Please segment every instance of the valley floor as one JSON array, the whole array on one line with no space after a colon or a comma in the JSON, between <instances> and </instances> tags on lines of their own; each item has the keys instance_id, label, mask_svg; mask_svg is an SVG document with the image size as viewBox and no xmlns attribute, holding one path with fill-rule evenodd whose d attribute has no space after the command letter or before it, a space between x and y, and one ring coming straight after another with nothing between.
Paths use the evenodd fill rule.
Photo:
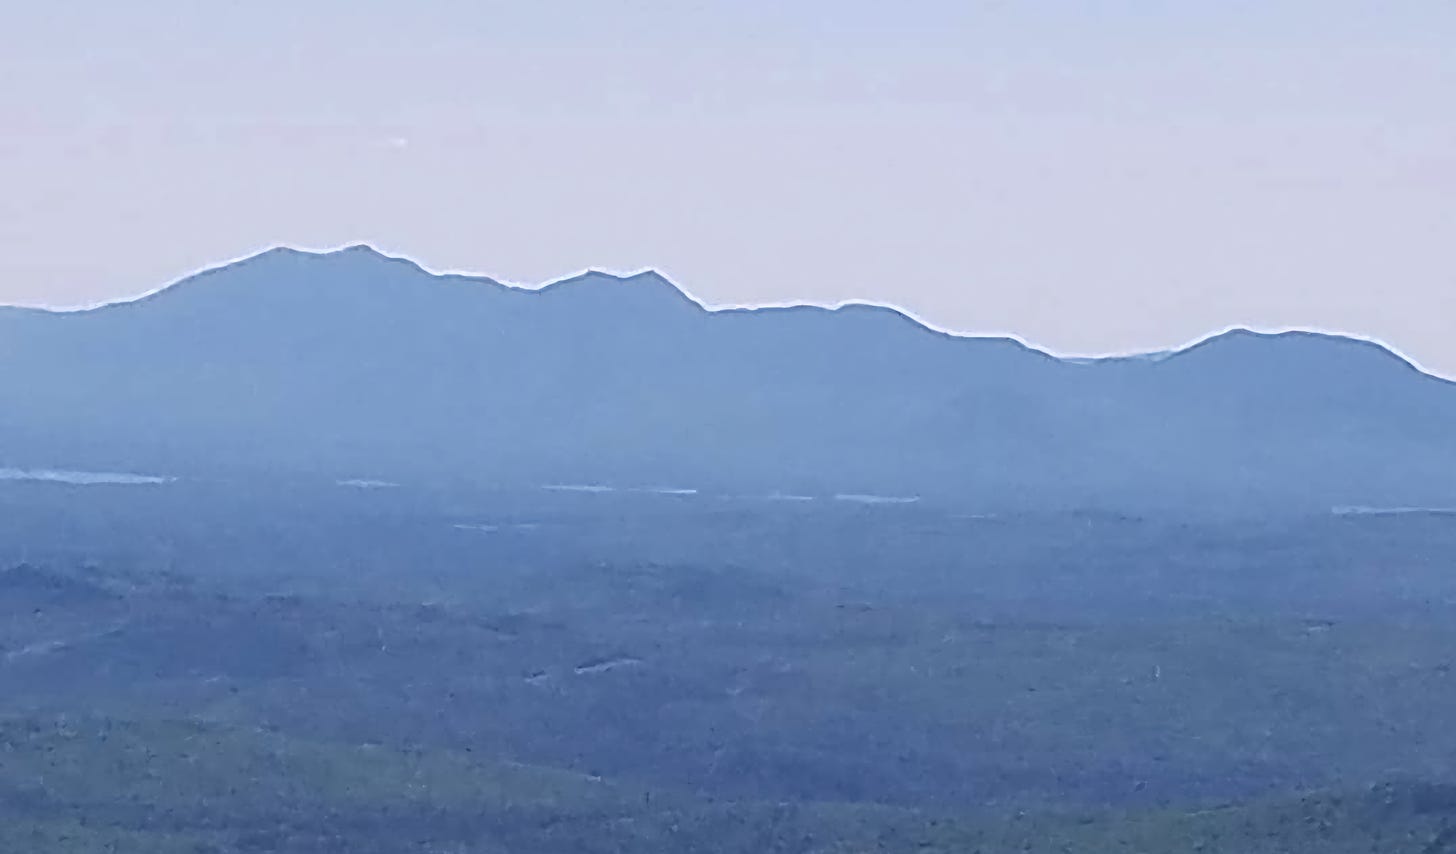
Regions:
<instances>
[{"instance_id":1,"label":"valley floor","mask_svg":"<svg viewBox=\"0 0 1456 854\"><path fill-rule=\"evenodd\" d=\"M592 504L599 496L423 500L392 490L347 490L347 497L217 495L27 482L0 489L0 851L33 852L988 852L1456 852L1455 681L1456 527L1449 516L1365 515L1236 524L1091 515L972 519L911 506L706 510L671 495Z\"/></svg>"}]
</instances>

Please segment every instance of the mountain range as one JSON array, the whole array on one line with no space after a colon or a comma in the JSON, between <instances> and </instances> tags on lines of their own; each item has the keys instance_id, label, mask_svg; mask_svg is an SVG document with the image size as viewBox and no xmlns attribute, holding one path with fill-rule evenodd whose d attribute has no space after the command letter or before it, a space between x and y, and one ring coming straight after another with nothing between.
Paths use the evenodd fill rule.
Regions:
<instances>
[{"instance_id":1,"label":"mountain range","mask_svg":"<svg viewBox=\"0 0 1456 854\"><path fill-rule=\"evenodd\" d=\"M281 248L204 272L136 300L71 313L0 307L0 467L140 472L182 477L366 478L389 482L527 487L566 483L762 494L911 496L970 507L1200 507L1238 509L1456 505L1456 384L1427 374L1376 343L1316 333L1230 331L1157 358L1060 359L1007 338L956 336L933 330L891 308L867 305L709 310L654 272L622 277L593 271L531 291L472 276L434 274L409 261L358 246L321 254Z\"/></svg>"}]
</instances>

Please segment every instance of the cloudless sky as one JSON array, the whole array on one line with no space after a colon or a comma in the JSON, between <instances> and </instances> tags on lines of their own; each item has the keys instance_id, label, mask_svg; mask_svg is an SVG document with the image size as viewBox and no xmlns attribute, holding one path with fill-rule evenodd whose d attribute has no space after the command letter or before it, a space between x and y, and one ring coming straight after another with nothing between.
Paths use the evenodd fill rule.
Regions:
<instances>
[{"instance_id":1,"label":"cloudless sky","mask_svg":"<svg viewBox=\"0 0 1456 854\"><path fill-rule=\"evenodd\" d=\"M1456 377L1456 1L1207 2L898 0L481 2L74 0L7 7L0 30L0 302L68 306L139 293L200 268L277 244L322 248L363 241L438 269L467 270L532 284L587 268L658 268L708 304L864 299L894 303L939 326L967 332L1010 332L1057 352L1087 354L1175 346L1230 325L1319 328L1378 337L1431 369Z\"/></svg>"}]
</instances>

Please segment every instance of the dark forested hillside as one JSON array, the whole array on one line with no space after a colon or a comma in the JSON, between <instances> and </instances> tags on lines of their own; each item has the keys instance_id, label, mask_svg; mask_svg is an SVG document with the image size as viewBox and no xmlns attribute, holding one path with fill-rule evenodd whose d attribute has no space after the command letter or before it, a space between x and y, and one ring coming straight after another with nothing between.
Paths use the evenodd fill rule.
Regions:
<instances>
[{"instance_id":1,"label":"dark forested hillside","mask_svg":"<svg viewBox=\"0 0 1456 854\"><path fill-rule=\"evenodd\" d=\"M1094 513L963 515L912 505L549 491L423 493L399 487L237 489L233 483L92 484L11 481L0 486L0 848L30 851L1064 851L1445 851L1453 836L1451 778L1456 526L1442 513L1287 516L1260 523Z\"/></svg>"}]
</instances>

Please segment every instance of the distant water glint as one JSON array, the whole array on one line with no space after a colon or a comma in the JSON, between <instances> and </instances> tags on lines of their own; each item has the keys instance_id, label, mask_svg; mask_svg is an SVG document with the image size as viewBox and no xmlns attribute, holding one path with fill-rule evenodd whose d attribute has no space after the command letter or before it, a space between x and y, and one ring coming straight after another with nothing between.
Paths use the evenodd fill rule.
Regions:
<instances>
[{"instance_id":1,"label":"distant water glint","mask_svg":"<svg viewBox=\"0 0 1456 854\"><path fill-rule=\"evenodd\" d=\"M1411 506L1389 507L1355 506L1342 506L1331 508L1332 514L1338 516L1387 515L1411 515L1415 514L1438 515L1456 515L1456 507L1427 507Z\"/></svg>"},{"instance_id":2,"label":"distant water glint","mask_svg":"<svg viewBox=\"0 0 1456 854\"><path fill-rule=\"evenodd\" d=\"M920 500L919 496L904 497L898 496L886 496L867 494L840 493L834 496L834 500L841 501L868 504L905 504L914 503Z\"/></svg>"},{"instance_id":3,"label":"distant water glint","mask_svg":"<svg viewBox=\"0 0 1456 854\"><path fill-rule=\"evenodd\" d=\"M530 531L539 529L541 524L533 522L525 522L506 525L479 523L459 523L451 526L457 530L491 533L506 529L520 531Z\"/></svg>"},{"instance_id":4,"label":"distant water glint","mask_svg":"<svg viewBox=\"0 0 1456 854\"><path fill-rule=\"evenodd\" d=\"M27 481L60 483L78 485L110 484L131 485L142 485L173 483L177 478L129 473L80 471L70 470L0 468L0 481Z\"/></svg>"}]
</instances>

